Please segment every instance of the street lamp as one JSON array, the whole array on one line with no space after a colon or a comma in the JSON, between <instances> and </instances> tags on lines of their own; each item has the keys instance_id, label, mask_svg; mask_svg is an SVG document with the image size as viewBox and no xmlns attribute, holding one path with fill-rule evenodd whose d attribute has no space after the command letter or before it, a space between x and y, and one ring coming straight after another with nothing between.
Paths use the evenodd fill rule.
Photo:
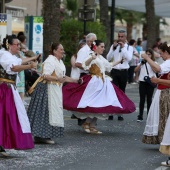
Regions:
<instances>
[{"instance_id":1,"label":"street lamp","mask_svg":"<svg viewBox=\"0 0 170 170\"><path fill-rule=\"evenodd\" d=\"M79 2L78 17L79 20L83 20L84 24L84 35L86 35L86 22L89 21L94 21L95 17L95 13L94 6L95 0L80 0L77 2Z\"/></svg>"}]
</instances>

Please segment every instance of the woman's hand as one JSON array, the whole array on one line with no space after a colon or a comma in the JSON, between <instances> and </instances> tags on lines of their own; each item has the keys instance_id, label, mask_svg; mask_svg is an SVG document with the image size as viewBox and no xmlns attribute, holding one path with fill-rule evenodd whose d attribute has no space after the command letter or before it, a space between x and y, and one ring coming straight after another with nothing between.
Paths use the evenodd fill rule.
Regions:
<instances>
[{"instance_id":1,"label":"woman's hand","mask_svg":"<svg viewBox=\"0 0 170 170\"><path fill-rule=\"evenodd\" d=\"M146 60L148 57L148 55L144 53L144 54L141 55L142 58Z\"/></svg>"},{"instance_id":2,"label":"woman's hand","mask_svg":"<svg viewBox=\"0 0 170 170\"><path fill-rule=\"evenodd\" d=\"M42 55L40 54L31 58L33 59L31 60L38 60L36 61L40 62L42 58Z\"/></svg>"},{"instance_id":3,"label":"woman's hand","mask_svg":"<svg viewBox=\"0 0 170 170\"><path fill-rule=\"evenodd\" d=\"M57 82L58 80L60 83L64 83L66 81L66 77L61 77L57 78Z\"/></svg>"},{"instance_id":4,"label":"woman's hand","mask_svg":"<svg viewBox=\"0 0 170 170\"><path fill-rule=\"evenodd\" d=\"M83 78L79 78L77 82L78 84L82 84L83 82Z\"/></svg>"},{"instance_id":5,"label":"woman's hand","mask_svg":"<svg viewBox=\"0 0 170 170\"><path fill-rule=\"evenodd\" d=\"M168 73L167 78L169 81L170 79L170 73Z\"/></svg>"},{"instance_id":6,"label":"woman's hand","mask_svg":"<svg viewBox=\"0 0 170 170\"><path fill-rule=\"evenodd\" d=\"M95 54L92 54L92 60L96 59L97 58L97 54L93 55Z\"/></svg>"},{"instance_id":7,"label":"woman's hand","mask_svg":"<svg viewBox=\"0 0 170 170\"><path fill-rule=\"evenodd\" d=\"M118 62L122 64L123 64L123 63L125 60L125 58L123 58Z\"/></svg>"},{"instance_id":8,"label":"woman's hand","mask_svg":"<svg viewBox=\"0 0 170 170\"><path fill-rule=\"evenodd\" d=\"M152 77L151 80L152 83L158 84L160 79L156 77Z\"/></svg>"}]
</instances>

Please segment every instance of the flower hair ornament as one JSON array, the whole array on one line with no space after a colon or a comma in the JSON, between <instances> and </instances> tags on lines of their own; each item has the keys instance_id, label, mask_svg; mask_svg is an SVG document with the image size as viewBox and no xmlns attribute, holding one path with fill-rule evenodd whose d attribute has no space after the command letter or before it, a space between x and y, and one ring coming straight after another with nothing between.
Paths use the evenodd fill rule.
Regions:
<instances>
[{"instance_id":1,"label":"flower hair ornament","mask_svg":"<svg viewBox=\"0 0 170 170\"><path fill-rule=\"evenodd\" d=\"M170 48L170 44L167 44L167 47Z\"/></svg>"},{"instance_id":2,"label":"flower hair ornament","mask_svg":"<svg viewBox=\"0 0 170 170\"><path fill-rule=\"evenodd\" d=\"M96 50L96 43L94 41L91 46L91 50L94 51Z\"/></svg>"}]
</instances>

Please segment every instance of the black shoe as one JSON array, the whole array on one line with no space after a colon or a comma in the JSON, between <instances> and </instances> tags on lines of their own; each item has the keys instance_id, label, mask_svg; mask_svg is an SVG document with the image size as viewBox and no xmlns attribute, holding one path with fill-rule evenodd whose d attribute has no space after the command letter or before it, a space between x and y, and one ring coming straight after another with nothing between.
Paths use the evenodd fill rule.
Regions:
<instances>
[{"instance_id":1,"label":"black shoe","mask_svg":"<svg viewBox=\"0 0 170 170\"><path fill-rule=\"evenodd\" d=\"M73 113L71 116L71 119L77 119L77 118Z\"/></svg>"},{"instance_id":2,"label":"black shoe","mask_svg":"<svg viewBox=\"0 0 170 170\"><path fill-rule=\"evenodd\" d=\"M137 122L142 122L143 121L143 117L139 116L138 117Z\"/></svg>"},{"instance_id":3,"label":"black shoe","mask_svg":"<svg viewBox=\"0 0 170 170\"><path fill-rule=\"evenodd\" d=\"M125 120L124 119L122 116L118 116L118 120L121 121Z\"/></svg>"},{"instance_id":4,"label":"black shoe","mask_svg":"<svg viewBox=\"0 0 170 170\"><path fill-rule=\"evenodd\" d=\"M50 138L46 138L34 137L34 143L38 143L51 144L55 144L55 141L51 140Z\"/></svg>"},{"instance_id":5,"label":"black shoe","mask_svg":"<svg viewBox=\"0 0 170 170\"><path fill-rule=\"evenodd\" d=\"M8 155L5 150L1 145L0 147L0 154L2 154L4 156L8 156Z\"/></svg>"},{"instance_id":6,"label":"black shoe","mask_svg":"<svg viewBox=\"0 0 170 170\"><path fill-rule=\"evenodd\" d=\"M109 116L108 119L109 120L113 120L113 116Z\"/></svg>"},{"instance_id":7,"label":"black shoe","mask_svg":"<svg viewBox=\"0 0 170 170\"><path fill-rule=\"evenodd\" d=\"M80 126L87 120L85 119L79 119L78 117L78 125Z\"/></svg>"}]
</instances>

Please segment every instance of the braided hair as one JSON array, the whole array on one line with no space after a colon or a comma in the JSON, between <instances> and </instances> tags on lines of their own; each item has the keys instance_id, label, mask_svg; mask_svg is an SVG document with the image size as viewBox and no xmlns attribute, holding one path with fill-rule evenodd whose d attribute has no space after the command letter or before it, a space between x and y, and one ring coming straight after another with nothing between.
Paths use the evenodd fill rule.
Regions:
<instances>
[{"instance_id":1,"label":"braided hair","mask_svg":"<svg viewBox=\"0 0 170 170\"><path fill-rule=\"evenodd\" d=\"M169 55L170 53L170 45L169 47L167 43L163 43L161 44L160 44L158 48L161 50L163 51L161 52L163 52L167 51Z\"/></svg>"},{"instance_id":2,"label":"braided hair","mask_svg":"<svg viewBox=\"0 0 170 170\"><path fill-rule=\"evenodd\" d=\"M61 43L52 43L50 49L50 51L49 51L51 55L54 55L53 50L57 50L60 44Z\"/></svg>"},{"instance_id":3,"label":"braided hair","mask_svg":"<svg viewBox=\"0 0 170 170\"><path fill-rule=\"evenodd\" d=\"M13 40L18 38L15 36L17 35L6 35L6 38L3 39L3 43L2 47L6 49L7 51L9 48L9 44L12 45L13 44Z\"/></svg>"}]
</instances>

